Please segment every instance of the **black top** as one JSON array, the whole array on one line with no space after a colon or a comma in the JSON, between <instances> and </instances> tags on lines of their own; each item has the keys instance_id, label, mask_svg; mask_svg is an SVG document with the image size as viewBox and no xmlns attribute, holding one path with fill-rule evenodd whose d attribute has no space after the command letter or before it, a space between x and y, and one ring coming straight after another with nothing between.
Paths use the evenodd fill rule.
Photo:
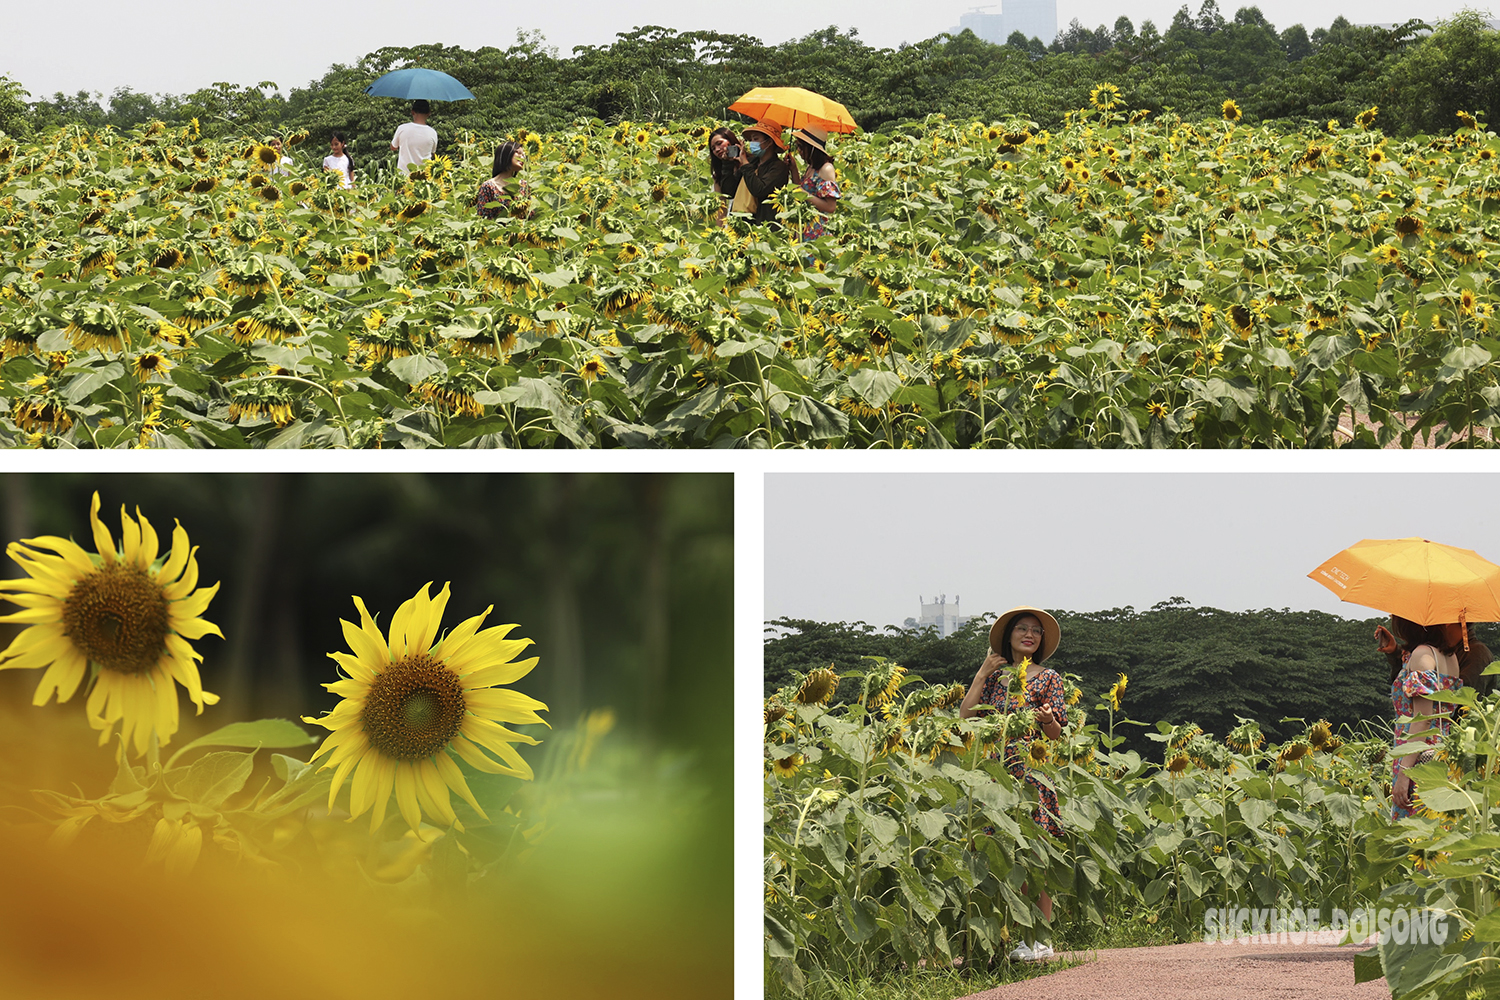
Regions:
<instances>
[{"instance_id":1,"label":"black top","mask_svg":"<svg viewBox=\"0 0 1500 1000\"><path fill-rule=\"evenodd\" d=\"M790 180L790 167L782 156L777 155L763 161L753 161L748 165L739 165L737 173L751 195L757 199L758 207L751 220L758 223L773 222L777 220L777 210L768 200L771 193L787 185Z\"/></svg>"}]
</instances>

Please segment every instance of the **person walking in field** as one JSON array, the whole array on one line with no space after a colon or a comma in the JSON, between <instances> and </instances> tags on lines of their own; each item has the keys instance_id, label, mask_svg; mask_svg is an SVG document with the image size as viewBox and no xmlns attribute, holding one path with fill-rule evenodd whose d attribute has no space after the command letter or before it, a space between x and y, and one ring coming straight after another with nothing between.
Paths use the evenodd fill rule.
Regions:
<instances>
[{"instance_id":1,"label":"person walking in field","mask_svg":"<svg viewBox=\"0 0 1500 1000\"><path fill-rule=\"evenodd\" d=\"M417 99L412 106L412 121L398 127L391 141L390 148L399 153L397 165L404 175L414 166L432 158L436 150L439 135L427 123L430 112L430 103L424 99Z\"/></svg>"},{"instance_id":2,"label":"person walking in field","mask_svg":"<svg viewBox=\"0 0 1500 1000\"><path fill-rule=\"evenodd\" d=\"M790 165L780 154L786 150L782 126L773 122L760 121L744 130L744 141L738 160L737 174L739 185L730 209L731 214L748 215L755 224L773 223L777 222L777 209L769 200L771 194L788 184L790 176Z\"/></svg>"},{"instance_id":3,"label":"person walking in field","mask_svg":"<svg viewBox=\"0 0 1500 1000\"><path fill-rule=\"evenodd\" d=\"M1041 609L1024 606L1009 610L998 618L990 632L990 650L960 704L960 718L975 717L981 706L989 706L1000 712L1013 712L1027 706L1035 712L1038 730L1050 740L1060 739L1066 717L1065 691L1062 676L1041 664L1055 653L1060 641L1060 627L1054 617ZM1038 792L1039 802L1032 815L1035 822L1054 837L1062 837L1056 792L1035 777L1025 764L1026 747L1039 734L1036 730L1007 739L1005 746L994 754L1017 781L1027 780ZM1054 953L1050 945L1039 939L1029 944L1023 941L1009 954L1009 958L1029 961L1050 958ZM1027 661L1024 694L1014 695L1008 687L1012 672L1000 668ZM1050 927L1053 916L1052 898L1043 888L1037 899L1044 919Z\"/></svg>"},{"instance_id":4,"label":"person walking in field","mask_svg":"<svg viewBox=\"0 0 1500 1000\"><path fill-rule=\"evenodd\" d=\"M804 229L801 238L805 242L817 239L826 233L826 220L836 211L841 194L833 162L826 149L828 134L825 130L813 127L801 127L792 130L796 154L807 166L798 183L806 194L809 202L821 215Z\"/></svg>"}]
</instances>

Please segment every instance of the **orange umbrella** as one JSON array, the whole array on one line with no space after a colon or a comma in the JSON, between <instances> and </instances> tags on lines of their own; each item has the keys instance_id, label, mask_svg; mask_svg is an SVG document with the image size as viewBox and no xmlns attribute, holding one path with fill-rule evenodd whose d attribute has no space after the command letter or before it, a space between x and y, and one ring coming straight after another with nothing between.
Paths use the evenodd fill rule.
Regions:
<instances>
[{"instance_id":1,"label":"orange umbrella","mask_svg":"<svg viewBox=\"0 0 1500 1000\"><path fill-rule=\"evenodd\" d=\"M740 98L728 108L761 121L770 121L787 127L812 126L838 133L852 133L856 127L855 121L843 105L814 92L794 87L767 88L757 87Z\"/></svg>"},{"instance_id":2,"label":"orange umbrella","mask_svg":"<svg viewBox=\"0 0 1500 1000\"><path fill-rule=\"evenodd\" d=\"M1500 620L1500 567L1471 551L1415 538L1390 540L1363 540L1334 556L1307 575L1339 596L1342 600L1394 614L1422 625Z\"/></svg>"}]
</instances>

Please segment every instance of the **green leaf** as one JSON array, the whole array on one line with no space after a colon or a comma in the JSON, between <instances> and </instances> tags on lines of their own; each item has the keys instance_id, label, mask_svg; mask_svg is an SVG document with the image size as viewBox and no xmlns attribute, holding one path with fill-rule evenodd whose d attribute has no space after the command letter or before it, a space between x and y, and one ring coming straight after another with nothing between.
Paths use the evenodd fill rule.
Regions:
<instances>
[{"instance_id":1,"label":"green leaf","mask_svg":"<svg viewBox=\"0 0 1500 1000\"><path fill-rule=\"evenodd\" d=\"M192 741L177 751L167 763L168 769L180 757L191 750L203 747L286 748L305 746L315 742L317 738L309 734L294 722L284 719L264 719L255 721L232 723Z\"/></svg>"},{"instance_id":2,"label":"green leaf","mask_svg":"<svg viewBox=\"0 0 1500 1000\"><path fill-rule=\"evenodd\" d=\"M220 751L205 755L188 767L171 770L167 773L168 787L179 797L200 805L217 808L230 796L241 790L252 772L255 752Z\"/></svg>"},{"instance_id":3,"label":"green leaf","mask_svg":"<svg viewBox=\"0 0 1500 1000\"><path fill-rule=\"evenodd\" d=\"M1356 984L1375 980L1383 978L1385 974L1380 959L1378 948L1373 948L1366 951L1357 953L1353 957L1353 961Z\"/></svg>"},{"instance_id":4,"label":"green leaf","mask_svg":"<svg viewBox=\"0 0 1500 1000\"><path fill-rule=\"evenodd\" d=\"M430 377L447 372L446 366L435 358L424 354L415 354L392 359L387 363L390 371L409 385L414 386L418 385Z\"/></svg>"},{"instance_id":5,"label":"green leaf","mask_svg":"<svg viewBox=\"0 0 1500 1000\"><path fill-rule=\"evenodd\" d=\"M893 372L868 368L861 368L849 376L849 385L873 408L881 408L902 386L902 380Z\"/></svg>"},{"instance_id":6,"label":"green leaf","mask_svg":"<svg viewBox=\"0 0 1500 1000\"><path fill-rule=\"evenodd\" d=\"M72 379L63 390L63 397L70 402L76 403L86 398L98 389L125 375L124 366L118 362L112 362L102 367L85 372Z\"/></svg>"}]
</instances>

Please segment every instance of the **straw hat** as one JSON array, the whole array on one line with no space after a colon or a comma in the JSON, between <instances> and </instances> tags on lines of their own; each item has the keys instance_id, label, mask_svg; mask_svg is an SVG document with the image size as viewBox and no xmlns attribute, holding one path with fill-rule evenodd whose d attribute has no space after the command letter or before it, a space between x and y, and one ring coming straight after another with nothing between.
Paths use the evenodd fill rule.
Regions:
<instances>
[{"instance_id":1,"label":"straw hat","mask_svg":"<svg viewBox=\"0 0 1500 1000\"><path fill-rule=\"evenodd\" d=\"M792 134L795 139L799 139L825 153L827 152L826 145L828 138L828 133L826 129L809 126L803 126L792 129Z\"/></svg>"},{"instance_id":2,"label":"straw hat","mask_svg":"<svg viewBox=\"0 0 1500 1000\"><path fill-rule=\"evenodd\" d=\"M990 631L990 647L998 654L1005 636L1003 631L1016 616L1023 614L1031 614L1041 622L1044 634L1039 650L1033 661L1039 663L1049 658L1056 650L1060 642L1060 627L1055 617L1040 609L1027 606L1019 606L1006 611L997 618Z\"/></svg>"},{"instance_id":3,"label":"straw hat","mask_svg":"<svg viewBox=\"0 0 1500 1000\"><path fill-rule=\"evenodd\" d=\"M761 120L743 129L744 132L759 132L765 135L782 150L786 150L786 143L783 137L783 126L778 123L766 120Z\"/></svg>"}]
</instances>

